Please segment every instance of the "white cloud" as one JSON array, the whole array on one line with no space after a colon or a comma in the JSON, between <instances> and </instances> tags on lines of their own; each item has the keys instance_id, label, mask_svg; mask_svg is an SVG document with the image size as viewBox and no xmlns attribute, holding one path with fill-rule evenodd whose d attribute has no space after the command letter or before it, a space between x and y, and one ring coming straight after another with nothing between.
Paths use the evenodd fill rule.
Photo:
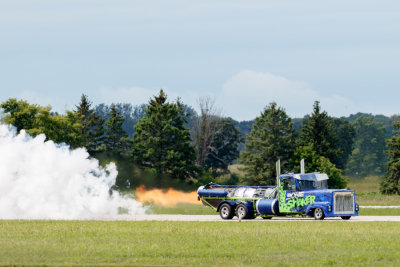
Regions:
<instances>
[{"instance_id":1,"label":"white cloud","mask_svg":"<svg viewBox=\"0 0 400 267\"><path fill-rule=\"evenodd\" d=\"M331 115L336 116L345 115L355 110L352 102L344 97L336 95L326 97L321 95L310 87L307 83L291 81L283 77L274 75L270 73L265 73L248 70L244 70L235 75L223 85L222 89L217 102L223 107L226 114L237 120L248 120L253 119L260 114L263 110L270 102L275 101L280 106L284 107L287 113L293 117L301 117L312 112L312 106L315 100L319 100L323 109L327 111Z\"/></svg>"}]
</instances>

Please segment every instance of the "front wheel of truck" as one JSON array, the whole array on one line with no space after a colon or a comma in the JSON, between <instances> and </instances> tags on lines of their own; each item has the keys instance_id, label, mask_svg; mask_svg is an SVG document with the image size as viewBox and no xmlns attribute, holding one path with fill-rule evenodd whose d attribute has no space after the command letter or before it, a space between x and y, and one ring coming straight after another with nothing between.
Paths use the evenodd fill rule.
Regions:
<instances>
[{"instance_id":1,"label":"front wheel of truck","mask_svg":"<svg viewBox=\"0 0 400 267\"><path fill-rule=\"evenodd\" d=\"M314 218L317 220L323 220L325 216L323 210L320 208L316 208L314 211Z\"/></svg>"},{"instance_id":2,"label":"front wheel of truck","mask_svg":"<svg viewBox=\"0 0 400 267\"><path fill-rule=\"evenodd\" d=\"M230 219L232 219L234 215L232 206L230 204L226 203L225 203L221 205L220 210L220 217L225 220Z\"/></svg>"}]
</instances>

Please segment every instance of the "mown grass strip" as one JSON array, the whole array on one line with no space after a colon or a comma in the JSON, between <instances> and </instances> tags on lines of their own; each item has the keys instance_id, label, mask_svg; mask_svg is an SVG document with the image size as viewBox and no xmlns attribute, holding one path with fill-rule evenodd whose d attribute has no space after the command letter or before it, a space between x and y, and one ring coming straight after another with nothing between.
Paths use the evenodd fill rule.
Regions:
<instances>
[{"instance_id":1,"label":"mown grass strip","mask_svg":"<svg viewBox=\"0 0 400 267\"><path fill-rule=\"evenodd\" d=\"M400 208L378 208L380 209L372 208L360 208L359 215L366 216L400 216Z\"/></svg>"},{"instance_id":2,"label":"mown grass strip","mask_svg":"<svg viewBox=\"0 0 400 267\"><path fill-rule=\"evenodd\" d=\"M183 204L178 204L170 207L166 207L151 205L146 213L150 214L171 214L194 215L219 215L214 210L208 207L200 205L190 204L185 204L181 203ZM400 216L400 208L360 208L359 215L378 216Z\"/></svg>"},{"instance_id":3,"label":"mown grass strip","mask_svg":"<svg viewBox=\"0 0 400 267\"><path fill-rule=\"evenodd\" d=\"M267 265L274 266L297 265L348 265L352 266L369 265L395 266L400 264L400 228L398 223L382 223L316 222L309 223L301 222L249 222L233 223L209 222L132 222L114 221L110 222L94 221L0 221L0 265L12 264L23 265L143 265L156 266L160 265L209 266L254 266Z\"/></svg>"}]
</instances>

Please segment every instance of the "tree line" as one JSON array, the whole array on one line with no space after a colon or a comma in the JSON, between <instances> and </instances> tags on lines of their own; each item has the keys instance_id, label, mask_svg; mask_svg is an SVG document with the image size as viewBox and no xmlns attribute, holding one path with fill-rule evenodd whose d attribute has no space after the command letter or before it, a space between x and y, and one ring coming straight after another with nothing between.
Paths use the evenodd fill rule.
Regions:
<instances>
[{"instance_id":1,"label":"tree line","mask_svg":"<svg viewBox=\"0 0 400 267\"><path fill-rule=\"evenodd\" d=\"M3 122L14 125L19 133L22 129L33 136L44 133L48 139L58 143L67 143L71 148L86 147L91 156L106 162L111 160L116 161L121 173L121 179L117 179L117 185L135 183L135 179L146 179L160 182L164 179L180 183L196 185L208 182L223 176L228 183L243 183L257 185L269 185L275 183L275 160L281 159L282 172L299 172L299 160L305 158L307 172L319 171L327 173L330 178L329 182L331 188L345 188L347 182L342 173L355 176L376 175L385 174L381 188L382 193L400 193L400 152L399 122L392 117L393 125L388 122L387 117L359 113L345 118L334 118L322 110L319 102L315 101L312 113L301 119L291 119L282 108L272 101L255 120L239 122L221 116L210 97L199 99L199 114L191 107L183 104L181 100L169 101L162 89L149 103L134 107L129 104L100 105L93 107L87 96L83 95L74 109L63 114L52 112L50 106L44 107L12 98L0 104L4 114ZM243 164L244 177L239 177L229 173L228 166L234 162Z\"/></svg>"}]
</instances>

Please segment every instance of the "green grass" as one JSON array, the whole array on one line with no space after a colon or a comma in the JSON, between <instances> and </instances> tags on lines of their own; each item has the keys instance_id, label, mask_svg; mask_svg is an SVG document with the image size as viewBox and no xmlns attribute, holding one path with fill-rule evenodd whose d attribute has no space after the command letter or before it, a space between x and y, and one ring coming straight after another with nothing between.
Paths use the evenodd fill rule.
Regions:
<instances>
[{"instance_id":1,"label":"green grass","mask_svg":"<svg viewBox=\"0 0 400 267\"><path fill-rule=\"evenodd\" d=\"M377 193L379 192L381 177L377 176L369 176L365 177L346 177L350 180L347 187L357 191L360 192L366 193L370 193L374 192Z\"/></svg>"},{"instance_id":2,"label":"green grass","mask_svg":"<svg viewBox=\"0 0 400 267\"><path fill-rule=\"evenodd\" d=\"M95 221L0 221L0 265L58 265L71 266L75 265L116 266L158 266L162 265L185 266L300 266L315 265L366 266L398 266L400 262L400 228L398 223L383 222L379 223L333 222L276 222L264 221L238 222L137 222L113 221L109 222Z\"/></svg>"},{"instance_id":3,"label":"green grass","mask_svg":"<svg viewBox=\"0 0 400 267\"><path fill-rule=\"evenodd\" d=\"M361 178L355 177L350 177L349 180L348 188L356 191L356 198L359 205L368 206L375 206L373 205L385 206L400 205L400 195L383 195L379 193L379 189L380 185L381 177L375 176L369 176Z\"/></svg>"},{"instance_id":4,"label":"green grass","mask_svg":"<svg viewBox=\"0 0 400 267\"><path fill-rule=\"evenodd\" d=\"M373 208L360 208L359 213L359 215L366 216L400 216L400 208L383 208L379 209Z\"/></svg>"},{"instance_id":5,"label":"green grass","mask_svg":"<svg viewBox=\"0 0 400 267\"><path fill-rule=\"evenodd\" d=\"M229 171L232 173L236 174L241 177L245 175L245 172L242 170L240 169L244 168L244 165L240 164L233 164L229 166L228 167Z\"/></svg>"},{"instance_id":6,"label":"green grass","mask_svg":"<svg viewBox=\"0 0 400 267\"><path fill-rule=\"evenodd\" d=\"M181 203L171 207L164 207L151 205L147 212L145 213L150 214L173 214L194 215L216 215L220 214L215 211L215 210L208 207L199 205L191 204L185 204ZM374 208L361 208L358 215L371 216L400 216L400 208L384 208L380 209Z\"/></svg>"}]
</instances>

